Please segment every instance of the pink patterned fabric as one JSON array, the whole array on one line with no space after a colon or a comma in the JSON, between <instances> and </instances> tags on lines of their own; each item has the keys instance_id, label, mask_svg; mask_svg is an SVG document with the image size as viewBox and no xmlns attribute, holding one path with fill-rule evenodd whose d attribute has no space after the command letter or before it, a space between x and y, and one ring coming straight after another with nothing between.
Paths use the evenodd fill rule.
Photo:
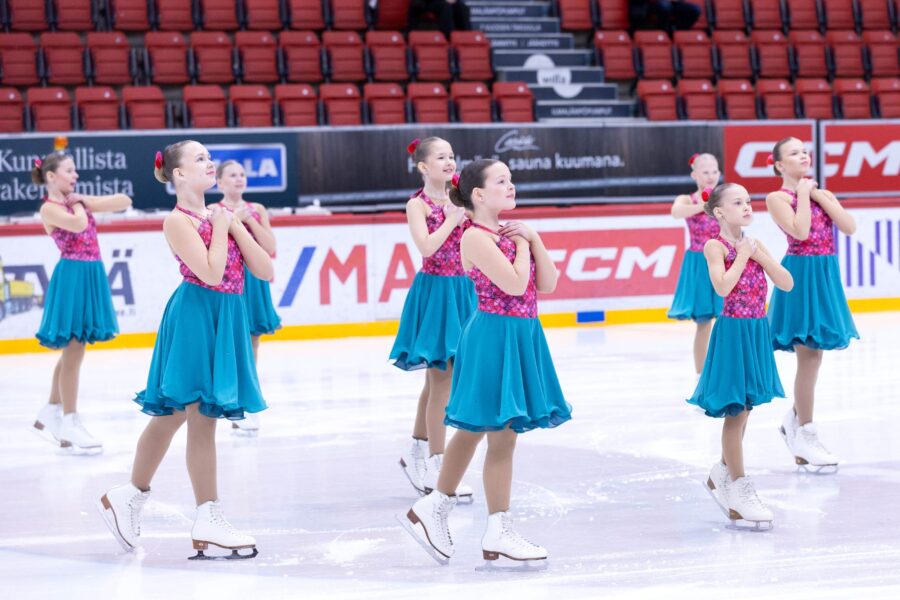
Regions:
<instances>
[{"instance_id":1,"label":"pink patterned fabric","mask_svg":"<svg viewBox=\"0 0 900 600\"><path fill-rule=\"evenodd\" d=\"M811 200L810 204L811 212L811 223L808 239L800 241L786 233L788 244L787 254L791 255L804 256L830 255L835 254L835 247L833 225L833 221L817 202ZM798 202L797 192L782 187L781 191L788 193L792 198L791 206L796 213Z\"/></svg>"},{"instance_id":2,"label":"pink patterned fabric","mask_svg":"<svg viewBox=\"0 0 900 600\"><path fill-rule=\"evenodd\" d=\"M530 256L530 268L529 281L523 296L513 296L505 293L474 265L466 274L474 283L478 299L478 310L486 313L525 318L536 318L538 314L537 309L536 268L534 258ZM513 263L516 257L516 244L512 239L503 236L496 242L503 254ZM472 225L495 235L500 235L493 231L476 223Z\"/></svg>"},{"instance_id":3,"label":"pink patterned fabric","mask_svg":"<svg viewBox=\"0 0 900 600\"><path fill-rule=\"evenodd\" d=\"M61 252L61 258L83 261L97 261L101 259L97 237L96 222L90 210L84 206L88 221L88 225L82 232L78 233L55 227L50 235ZM69 214L74 214L73 208L45 197L43 201L61 205Z\"/></svg>"},{"instance_id":4,"label":"pink patterned fabric","mask_svg":"<svg viewBox=\"0 0 900 600\"><path fill-rule=\"evenodd\" d=\"M235 240L229 234L227 240L227 252L226 265L222 281L216 286L210 286L198 278L180 258L176 255L184 281L215 291L234 294L242 294L244 281L243 257ZM209 248L212 236L212 225L209 220L181 207L176 206L176 209L200 221L200 225L197 230L206 247Z\"/></svg>"},{"instance_id":5,"label":"pink patterned fabric","mask_svg":"<svg viewBox=\"0 0 900 600\"><path fill-rule=\"evenodd\" d=\"M463 232L472 225L466 216L459 226L454 229L439 249L432 255L424 258L421 272L432 275L447 276L460 276L465 275L461 262L459 245ZM433 233L445 222L445 216L442 207L436 204L425 194L424 190L419 190L413 197L419 196L431 210L430 214L425 218L429 234Z\"/></svg>"},{"instance_id":6,"label":"pink patterned fabric","mask_svg":"<svg viewBox=\"0 0 900 600\"><path fill-rule=\"evenodd\" d=\"M708 240L716 237L719 233L720 229L717 220L704 211L686 218L690 239L690 245L689 250L698 252L702 252L705 244ZM693 203L697 205L700 201L695 192L689 196Z\"/></svg>"},{"instance_id":7,"label":"pink patterned fabric","mask_svg":"<svg viewBox=\"0 0 900 600\"><path fill-rule=\"evenodd\" d=\"M764 270L761 265L752 259L749 259L744 269L737 284L724 300L722 315L735 318L760 318L766 316L765 307L767 292L767 282ZM726 270L732 266L737 256L737 250L719 235L715 239L724 245L728 251L724 261Z\"/></svg>"},{"instance_id":8,"label":"pink patterned fabric","mask_svg":"<svg viewBox=\"0 0 900 600\"><path fill-rule=\"evenodd\" d=\"M262 219L261 214L257 211L255 207L252 203L244 201L244 204L246 207L250 216L260 224L262 224ZM225 209L233 212L231 208L222 201L216 203ZM258 241L250 228L246 227L247 231L255 241Z\"/></svg>"}]
</instances>

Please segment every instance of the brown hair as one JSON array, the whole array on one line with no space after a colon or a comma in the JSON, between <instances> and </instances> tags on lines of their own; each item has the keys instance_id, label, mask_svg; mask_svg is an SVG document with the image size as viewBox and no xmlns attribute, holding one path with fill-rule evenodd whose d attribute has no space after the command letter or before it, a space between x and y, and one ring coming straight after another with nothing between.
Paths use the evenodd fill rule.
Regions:
<instances>
[{"instance_id":1,"label":"brown hair","mask_svg":"<svg viewBox=\"0 0 900 600\"><path fill-rule=\"evenodd\" d=\"M42 158L39 167L36 162L31 172L31 180L37 185L42 185L46 183L46 174L50 172L56 172L62 162L68 159L72 159L71 155L64 151L55 151L46 155Z\"/></svg>"},{"instance_id":2,"label":"brown hair","mask_svg":"<svg viewBox=\"0 0 900 600\"><path fill-rule=\"evenodd\" d=\"M162 153L162 166L154 168L154 174L157 180L162 183L168 183L172 181L173 175L173 170L179 166L182 158L183 148L188 144L194 142L194 140L183 140L166 146Z\"/></svg>"},{"instance_id":3,"label":"brown hair","mask_svg":"<svg viewBox=\"0 0 900 600\"><path fill-rule=\"evenodd\" d=\"M430 136L420 141L412 154L413 161L417 164L426 160L431 152L431 147L436 143L442 141L447 141L442 138L434 136Z\"/></svg>"},{"instance_id":4,"label":"brown hair","mask_svg":"<svg viewBox=\"0 0 900 600\"><path fill-rule=\"evenodd\" d=\"M237 160L229 159L219 164L216 170L216 179L220 179L223 174L225 169L229 166L233 165L242 166Z\"/></svg>"},{"instance_id":5,"label":"brown hair","mask_svg":"<svg viewBox=\"0 0 900 600\"><path fill-rule=\"evenodd\" d=\"M484 187L486 175L486 170L500 161L492 159L479 159L468 164L462 171L459 178L457 186L451 186L449 190L449 198L454 205L470 210L474 210L474 204L471 196L474 188Z\"/></svg>"},{"instance_id":6,"label":"brown hair","mask_svg":"<svg viewBox=\"0 0 900 600\"><path fill-rule=\"evenodd\" d=\"M772 156L773 160L773 165L772 165L774 173L778 176L781 176L782 174L774 164L776 162L782 160L781 154L781 150L782 146L790 141L794 140L799 138L792 137L788 137L783 139L776 143L773 149Z\"/></svg>"},{"instance_id":7,"label":"brown hair","mask_svg":"<svg viewBox=\"0 0 900 600\"><path fill-rule=\"evenodd\" d=\"M733 183L724 183L719 185L711 191L706 199L706 203L704 209L709 216L716 218L713 212L715 208L721 206L724 194L727 190L736 185ZM709 189L708 189L703 191L705 192Z\"/></svg>"}]
</instances>

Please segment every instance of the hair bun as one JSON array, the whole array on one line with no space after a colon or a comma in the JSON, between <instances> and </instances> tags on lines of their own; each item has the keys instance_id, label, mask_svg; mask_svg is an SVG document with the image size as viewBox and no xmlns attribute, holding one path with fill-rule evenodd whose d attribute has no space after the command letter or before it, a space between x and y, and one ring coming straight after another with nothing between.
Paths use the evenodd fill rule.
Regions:
<instances>
[{"instance_id":1,"label":"hair bun","mask_svg":"<svg viewBox=\"0 0 900 600\"><path fill-rule=\"evenodd\" d=\"M708 187L703 189L701 193L701 197L704 202L708 200L711 195L713 191L713 189Z\"/></svg>"},{"instance_id":2,"label":"hair bun","mask_svg":"<svg viewBox=\"0 0 900 600\"><path fill-rule=\"evenodd\" d=\"M420 142L420 138L416 138L410 142L407 147L407 150L409 154L414 154Z\"/></svg>"},{"instance_id":3,"label":"hair bun","mask_svg":"<svg viewBox=\"0 0 900 600\"><path fill-rule=\"evenodd\" d=\"M689 166L693 166L693 164L698 157L701 156L697 153L693 153L690 157L688 161Z\"/></svg>"}]
</instances>

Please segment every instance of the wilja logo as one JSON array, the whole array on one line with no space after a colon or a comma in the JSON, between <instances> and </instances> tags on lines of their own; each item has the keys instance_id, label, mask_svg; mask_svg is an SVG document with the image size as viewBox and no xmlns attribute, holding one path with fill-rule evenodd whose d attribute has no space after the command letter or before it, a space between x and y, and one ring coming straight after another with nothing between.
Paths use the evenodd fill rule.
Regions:
<instances>
[{"instance_id":1,"label":"wilja logo","mask_svg":"<svg viewBox=\"0 0 900 600\"><path fill-rule=\"evenodd\" d=\"M771 152L778 140L772 141L758 141L748 142L742 145L735 160L734 167L735 172L742 178L763 178L772 179L774 169L766 164L766 159ZM805 141L804 145L812 157L814 146L811 141Z\"/></svg>"},{"instance_id":2,"label":"wilja logo","mask_svg":"<svg viewBox=\"0 0 900 600\"><path fill-rule=\"evenodd\" d=\"M520 135L518 130L510 130L501 136L495 144L495 153L500 154L510 151L528 151L530 150L539 151L540 147L535 144L534 136L525 134Z\"/></svg>"}]
</instances>

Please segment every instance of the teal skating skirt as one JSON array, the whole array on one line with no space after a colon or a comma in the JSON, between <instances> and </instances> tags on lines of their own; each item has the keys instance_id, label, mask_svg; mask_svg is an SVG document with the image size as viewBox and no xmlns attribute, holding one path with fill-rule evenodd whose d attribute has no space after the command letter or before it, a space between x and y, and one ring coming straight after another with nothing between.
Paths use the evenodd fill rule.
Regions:
<instances>
[{"instance_id":1,"label":"teal skating skirt","mask_svg":"<svg viewBox=\"0 0 900 600\"><path fill-rule=\"evenodd\" d=\"M118 326L107 277L102 261L83 261L62 258L55 267L45 295L42 319L36 336L41 345L54 349L64 348L73 339L84 344L110 340L118 333Z\"/></svg>"},{"instance_id":2,"label":"teal skating skirt","mask_svg":"<svg viewBox=\"0 0 900 600\"><path fill-rule=\"evenodd\" d=\"M498 315L477 311L464 328L454 366L450 397L444 422L457 428L475 432L497 431L509 428L521 433L537 428L552 428L570 420L572 407L565 401L539 319Z\"/></svg>"},{"instance_id":3,"label":"teal skating skirt","mask_svg":"<svg viewBox=\"0 0 900 600\"><path fill-rule=\"evenodd\" d=\"M135 399L144 413L154 416L172 415L173 410L184 410L185 406L198 401L200 413L212 418L243 419L245 412L257 412L267 408L260 391L246 316L241 296L211 290L183 281L167 303L158 332L145 390L138 393Z\"/></svg>"},{"instance_id":4,"label":"teal skating skirt","mask_svg":"<svg viewBox=\"0 0 900 600\"><path fill-rule=\"evenodd\" d=\"M772 335L772 344L776 350L794 351L794 345L802 345L810 348L826 350L847 348L852 338L860 339L842 287L840 271L836 255L802 256L786 255L781 264L793 275L794 287L789 293L776 289L773 294L768 314Z\"/></svg>"},{"instance_id":5,"label":"teal skating skirt","mask_svg":"<svg viewBox=\"0 0 900 600\"><path fill-rule=\"evenodd\" d=\"M720 315L723 307L723 298L716 293L710 280L707 263L704 254L700 252L688 250L685 254L682 264L671 308L668 313L670 319L689 320L700 322L706 322Z\"/></svg>"},{"instance_id":6,"label":"teal skating skirt","mask_svg":"<svg viewBox=\"0 0 900 600\"><path fill-rule=\"evenodd\" d=\"M404 304L398 332L389 357L397 367L407 371L425 368L436 368L446 371L447 365L456 354L462 329L475 310L477 303L473 282L467 276L440 276L419 272L415 277Z\"/></svg>"},{"instance_id":7,"label":"teal skating skirt","mask_svg":"<svg viewBox=\"0 0 900 600\"><path fill-rule=\"evenodd\" d=\"M245 309L248 319L250 336L258 336L266 334L271 334L281 327L281 320L275 311L271 295L269 282L255 277L245 265L244 269L245 275L243 292L242 296Z\"/></svg>"},{"instance_id":8,"label":"teal skating skirt","mask_svg":"<svg viewBox=\"0 0 900 600\"><path fill-rule=\"evenodd\" d=\"M715 322L711 334L707 355L699 381L693 395L687 402L699 406L711 417L736 416L744 410L750 410L755 406L769 402L775 397L785 397L777 370L772 348L768 321L765 317L757 318L739 318L720 316Z\"/></svg>"}]
</instances>

